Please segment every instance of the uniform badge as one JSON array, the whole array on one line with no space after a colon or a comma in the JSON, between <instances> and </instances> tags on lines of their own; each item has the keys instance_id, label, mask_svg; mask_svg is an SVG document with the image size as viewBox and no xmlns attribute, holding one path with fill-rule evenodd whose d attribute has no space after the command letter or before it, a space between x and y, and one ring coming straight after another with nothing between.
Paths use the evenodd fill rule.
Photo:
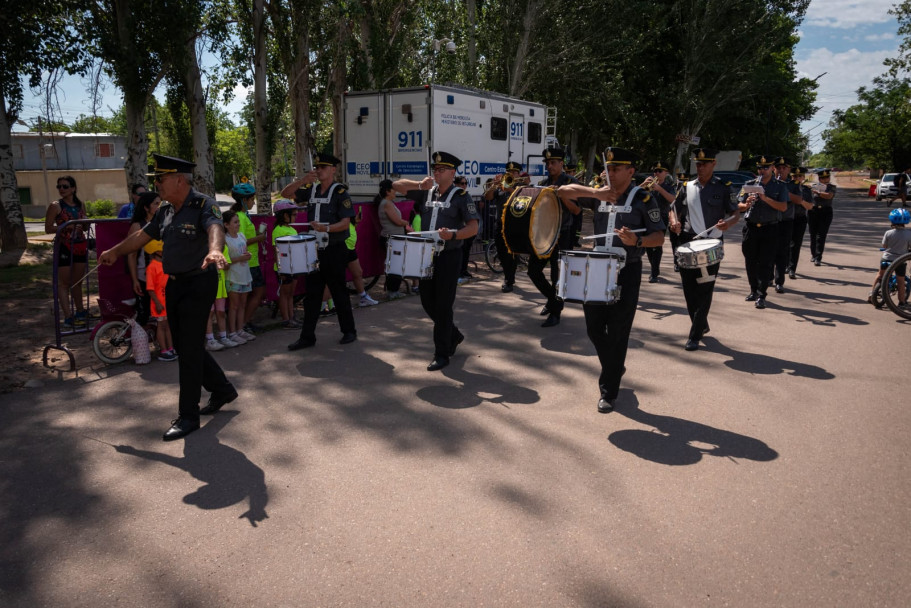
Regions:
<instances>
[{"instance_id":1,"label":"uniform badge","mask_svg":"<svg viewBox=\"0 0 911 608\"><path fill-rule=\"evenodd\" d=\"M212 208L212 212L213 216L220 220L224 219L223 218L222 213L218 205L213 203Z\"/></svg>"},{"instance_id":2,"label":"uniform badge","mask_svg":"<svg viewBox=\"0 0 911 608\"><path fill-rule=\"evenodd\" d=\"M660 209L650 209L648 212L648 216L650 220L654 223L658 223L660 220Z\"/></svg>"},{"instance_id":3,"label":"uniform badge","mask_svg":"<svg viewBox=\"0 0 911 608\"><path fill-rule=\"evenodd\" d=\"M469 214L476 215L477 213L477 209L475 203L472 201L467 204L467 210Z\"/></svg>"},{"instance_id":4,"label":"uniform badge","mask_svg":"<svg viewBox=\"0 0 911 608\"><path fill-rule=\"evenodd\" d=\"M347 209L350 209L352 205L351 204L351 200L347 198L343 201L343 207Z\"/></svg>"}]
</instances>

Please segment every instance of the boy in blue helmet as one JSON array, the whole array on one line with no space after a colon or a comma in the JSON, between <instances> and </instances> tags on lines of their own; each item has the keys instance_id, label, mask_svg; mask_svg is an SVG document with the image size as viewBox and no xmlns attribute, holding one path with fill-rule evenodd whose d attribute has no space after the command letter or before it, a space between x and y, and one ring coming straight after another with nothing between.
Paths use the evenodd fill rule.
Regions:
<instances>
[{"instance_id":1,"label":"boy in blue helmet","mask_svg":"<svg viewBox=\"0 0 911 608\"><path fill-rule=\"evenodd\" d=\"M879 285L885 272L895 259L911 250L911 231L905 227L911 222L911 213L907 209L899 208L891 211L888 216L892 226L884 235L882 241L883 251L879 269L873 284L873 291ZM904 281L899 280L897 285L899 305L906 305L907 297ZM897 276L901 277L906 275L906 265L902 264L896 271ZM867 301L875 306L875 302L872 290Z\"/></svg>"}]
</instances>

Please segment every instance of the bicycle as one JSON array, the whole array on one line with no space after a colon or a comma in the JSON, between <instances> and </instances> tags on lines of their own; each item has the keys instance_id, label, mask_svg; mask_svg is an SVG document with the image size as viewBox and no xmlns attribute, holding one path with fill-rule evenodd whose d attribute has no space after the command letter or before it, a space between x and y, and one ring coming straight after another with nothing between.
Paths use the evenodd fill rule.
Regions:
<instances>
[{"instance_id":1,"label":"bicycle","mask_svg":"<svg viewBox=\"0 0 911 608\"><path fill-rule=\"evenodd\" d=\"M898 301L898 282L900 278L897 274L897 269L904 265L906 269L909 262L911 262L911 251L901 256L892 262L884 274L880 283L878 291L878 295L887 306L893 312L904 319L911 320L911 307L907 302L908 296L911 295L911 279L906 275L903 277L905 281L905 296L906 302L902 303ZM874 290L874 304L877 300L877 290Z\"/></svg>"},{"instance_id":2,"label":"bicycle","mask_svg":"<svg viewBox=\"0 0 911 608\"><path fill-rule=\"evenodd\" d=\"M485 261L490 270L498 274L503 274L502 264L499 257L495 240L492 239L487 242L485 249ZM520 254L514 254L516 260L517 270L527 268L527 257Z\"/></svg>"},{"instance_id":3,"label":"bicycle","mask_svg":"<svg viewBox=\"0 0 911 608\"><path fill-rule=\"evenodd\" d=\"M132 354L132 333L137 313L134 309L136 298L124 300L120 303L98 297L98 305L101 312L101 320L92 331L91 337L93 350L96 356L103 362L109 364L117 364L128 360ZM157 323L151 317L143 328L148 336L148 340L150 344L155 341L157 333Z\"/></svg>"}]
</instances>

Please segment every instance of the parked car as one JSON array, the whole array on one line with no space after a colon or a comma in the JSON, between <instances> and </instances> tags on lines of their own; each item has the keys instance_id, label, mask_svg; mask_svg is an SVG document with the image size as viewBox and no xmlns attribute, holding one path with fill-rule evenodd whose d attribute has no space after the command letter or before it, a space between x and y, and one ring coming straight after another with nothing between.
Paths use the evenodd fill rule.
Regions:
<instances>
[{"instance_id":1,"label":"parked car","mask_svg":"<svg viewBox=\"0 0 911 608\"><path fill-rule=\"evenodd\" d=\"M756 178L756 175L748 171L741 171L715 171L714 175L725 181L731 182L731 187L738 190L742 185L748 181Z\"/></svg>"},{"instance_id":2,"label":"parked car","mask_svg":"<svg viewBox=\"0 0 911 608\"><path fill-rule=\"evenodd\" d=\"M899 173L886 173L880 180L876 187L875 200L880 202L884 199L893 199L898 197L897 188L895 184L895 180ZM911 183L907 190L910 195L911 193Z\"/></svg>"}]
</instances>

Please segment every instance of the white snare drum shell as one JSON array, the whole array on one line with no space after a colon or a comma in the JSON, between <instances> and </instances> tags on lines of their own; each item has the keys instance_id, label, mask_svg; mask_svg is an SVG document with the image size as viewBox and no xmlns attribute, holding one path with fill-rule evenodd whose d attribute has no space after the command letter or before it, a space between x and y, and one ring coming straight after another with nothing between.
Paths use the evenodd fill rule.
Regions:
<instances>
[{"instance_id":1,"label":"white snare drum shell","mask_svg":"<svg viewBox=\"0 0 911 608\"><path fill-rule=\"evenodd\" d=\"M296 235L276 238L276 243L278 268L280 273L293 275L314 273L318 270L317 244L315 237L308 235Z\"/></svg>"},{"instance_id":2,"label":"white snare drum shell","mask_svg":"<svg viewBox=\"0 0 911 608\"><path fill-rule=\"evenodd\" d=\"M588 304L596 303L611 304L619 299L620 289L617 283L620 267L620 259L616 255L600 252L565 251L560 254L560 274L557 287L557 296L566 301Z\"/></svg>"},{"instance_id":3,"label":"white snare drum shell","mask_svg":"<svg viewBox=\"0 0 911 608\"><path fill-rule=\"evenodd\" d=\"M428 278L432 276L435 245L433 239L403 235L394 235L389 238L387 249L386 264L386 274L395 275L405 278Z\"/></svg>"},{"instance_id":4,"label":"white snare drum shell","mask_svg":"<svg viewBox=\"0 0 911 608\"><path fill-rule=\"evenodd\" d=\"M689 242L678 247L675 255L678 265L687 269L703 268L721 262L724 256L723 243L720 239L702 239Z\"/></svg>"}]
</instances>

